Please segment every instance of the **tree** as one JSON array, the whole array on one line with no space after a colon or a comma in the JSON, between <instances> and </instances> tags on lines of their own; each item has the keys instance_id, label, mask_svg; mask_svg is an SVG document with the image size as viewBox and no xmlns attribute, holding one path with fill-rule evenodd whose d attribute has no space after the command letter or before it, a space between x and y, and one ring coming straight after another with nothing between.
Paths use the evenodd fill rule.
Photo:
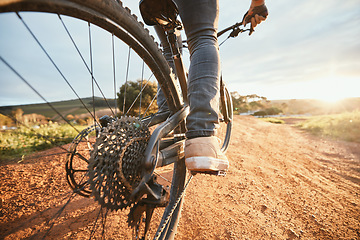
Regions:
<instances>
[{"instance_id":1,"label":"tree","mask_svg":"<svg viewBox=\"0 0 360 240\"><path fill-rule=\"evenodd\" d=\"M245 96L241 96L238 92L234 91L236 92L231 92L231 94L233 105L233 109L235 113L247 112L249 109L247 102L247 100Z\"/></svg>"},{"instance_id":2,"label":"tree","mask_svg":"<svg viewBox=\"0 0 360 240\"><path fill-rule=\"evenodd\" d=\"M271 108L266 108L268 109L258 111L253 114L255 116L264 117L270 115L279 115L277 114L282 113L282 110L275 107L269 107Z\"/></svg>"},{"instance_id":3,"label":"tree","mask_svg":"<svg viewBox=\"0 0 360 240\"><path fill-rule=\"evenodd\" d=\"M231 92L233 103L234 112L237 113L252 111L258 110L264 108L269 102L266 97L264 97L254 94L242 96L237 92Z\"/></svg>"},{"instance_id":4,"label":"tree","mask_svg":"<svg viewBox=\"0 0 360 240\"><path fill-rule=\"evenodd\" d=\"M264 117L267 115L266 111L258 111L254 113L253 116Z\"/></svg>"},{"instance_id":5,"label":"tree","mask_svg":"<svg viewBox=\"0 0 360 240\"><path fill-rule=\"evenodd\" d=\"M119 110L124 114L136 116L139 115L140 102L140 98L139 94L142 90L141 97L141 114L144 114L149 105L157 94L157 84L153 82L148 81L150 82L138 80L136 81L131 81L126 84L126 96L125 93L125 84L120 87L120 92L116 94L118 97L117 101ZM153 113L157 111L157 104L155 100L147 111L147 115L149 113ZM124 94L125 96L125 110L123 113L124 105ZM136 98L136 101L133 105L133 103ZM132 108L129 110L130 106Z\"/></svg>"},{"instance_id":6,"label":"tree","mask_svg":"<svg viewBox=\"0 0 360 240\"><path fill-rule=\"evenodd\" d=\"M71 114L70 114L66 116L66 119L70 121L74 120L76 118Z\"/></svg>"},{"instance_id":7,"label":"tree","mask_svg":"<svg viewBox=\"0 0 360 240\"><path fill-rule=\"evenodd\" d=\"M8 126L8 127L13 125L13 123L12 119L2 114L0 114L0 126Z\"/></svg>"},{"instance_id":8,"label":"tree","mask_svg":"<svg viewBox=\"0 0 360 240\"><path fill-rule=\"evenodd\" d=\"M283 112L282 111L282 110L276 107L272 107L265 109L265 110L267 114L268 115L277 115Z\"/></svg>"},{"instance_id":9,"label":"tree","mask_svg":"<svg viewBox=\"0 0 360 240\"><path fill-rule=\"evenodd\" d=\"M24 111L20 108L16 108L18 109L13 110L11 113L12 118L16 121L17 125L20 122L22 122L22 118Z\"/></svg>"}]
</instances>

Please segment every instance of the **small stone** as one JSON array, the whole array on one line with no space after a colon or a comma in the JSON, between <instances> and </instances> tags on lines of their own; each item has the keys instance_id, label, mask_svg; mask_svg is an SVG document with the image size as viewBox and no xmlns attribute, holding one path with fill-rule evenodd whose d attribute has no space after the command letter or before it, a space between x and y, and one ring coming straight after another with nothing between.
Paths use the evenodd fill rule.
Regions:
<instances>
[{"instance_id":1,"label":"small stone","mask_svg":"<svg viewBox=\"0 0 360 240\"><path fill-rule=\"evenodd\" d=\"M289 239L294 239L299 238L299 235L297 234L296 233L294 230L290 229L288 231L288 235Z\"/></svg>"},{"instance_id":2,"label":"small stone","mask_svg":"<svg viewBox=\"0 0 360 240\"><path fill-rule=\"evenodd\" d=\"M261 211L264 212L269 208L264 204L262 205L261 206Z\"/></svg>"}]
</instances>

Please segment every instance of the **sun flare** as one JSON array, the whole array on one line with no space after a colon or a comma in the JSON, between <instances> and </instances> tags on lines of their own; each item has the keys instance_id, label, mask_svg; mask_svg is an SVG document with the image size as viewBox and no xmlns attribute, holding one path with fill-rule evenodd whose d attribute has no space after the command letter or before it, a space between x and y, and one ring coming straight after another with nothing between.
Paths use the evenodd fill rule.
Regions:
<instances>
[{"instance_id":1,"label":"sun flare","mask_svg":"<svg viewBox=\"0 0 360 240\"><path fill-rule=\"evenodd\" d=\"M306 84L309 89L312 89L313 98L321 100L330 103L335 103L343 99L347 98L352 97L358 94L355 89L360 89L355 86L359 85L358 81L354 81L353 79L342 78L337 76L331 76L329 77L323 78L310 81ZM316 93L314 95L314 89Z\"/></svg>"}]
</instances>

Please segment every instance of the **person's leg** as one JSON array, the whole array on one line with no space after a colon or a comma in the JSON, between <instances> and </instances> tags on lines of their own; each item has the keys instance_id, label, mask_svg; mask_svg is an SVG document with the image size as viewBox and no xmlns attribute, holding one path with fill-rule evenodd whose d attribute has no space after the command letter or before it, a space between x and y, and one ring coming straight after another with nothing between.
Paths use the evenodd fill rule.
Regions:
<instances>
[{"instance_id":1,"label":"person's leg","mask_svg":"<svg viewBox=\"0 0 360 240\"><path fill-rule=\"evenodd\" d=\"M188 94L190 109L190 113L187 119L187 138L206 137L215 135L218 122L218 118L219 104L218 106L220 83L219 79L220 73L220 63L217 39L218 9L218 0L174 0L178 6L180 15L182 20L187 38L187 41L190 53L190 64L188 82Z\"/></svg>"},{"instance_id":2,"label":"person's leg","mask_svg":"<svg viewBox=\"0 0 360 240\"><path fill-rule=\"evenodd\" d=\"M188 45L190 53L190 64L188 82L188 96L190 108L190 112L187 118L187 138L185 146L185 162L188 169L193 172L219 173L228 169L229 163L225 155L221 152L218 140L215 136L217 127L219 122L218 115L219 111L220 73L220 60L218 48L217 34L218 14L218 0L176 0L181 18L186 32Z\"/></svg>"}]
</instances>

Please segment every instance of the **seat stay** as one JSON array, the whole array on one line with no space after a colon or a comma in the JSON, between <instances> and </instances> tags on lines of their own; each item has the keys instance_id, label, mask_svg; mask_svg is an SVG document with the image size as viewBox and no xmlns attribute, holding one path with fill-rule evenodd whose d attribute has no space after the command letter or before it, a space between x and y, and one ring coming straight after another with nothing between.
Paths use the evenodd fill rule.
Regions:
<instances>
[{"instance_id":1,"label":"seat stay","mask_svg":"<svg viewBox=\"0 0 360 240\"><path fill-rule=\"evenodd\" d=\"M173 62L175 67L176 74L179 81L180 87L181 87L182 97L185 104L188 105L187 86L187 72L184 63L182 59L182 56L175 31L176 30L172 29L167 31L166 32L167 40L169 44L171 50Z\"/></svg>"}]
</instances>

